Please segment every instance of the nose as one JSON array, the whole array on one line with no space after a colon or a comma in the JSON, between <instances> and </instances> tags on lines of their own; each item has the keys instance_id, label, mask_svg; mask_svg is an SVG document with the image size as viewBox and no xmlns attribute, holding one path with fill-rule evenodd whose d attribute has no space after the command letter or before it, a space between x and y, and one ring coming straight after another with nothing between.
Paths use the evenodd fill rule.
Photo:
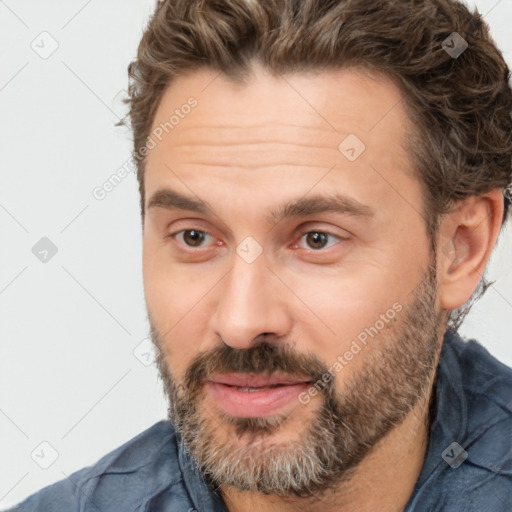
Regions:
<instances>
[{"instance_id":1,"label":"nose","mask_svg":"<svg viewBox=\"0 0 512 512\"><path fill-rule=\"evenodd\" d=\"M215 334L219 336L226 344L234 348L241 349L249 348L259 338L265 334L276 338L284 337L291 329L291 316L287 306L290 292L268 267L263 254L250 264L235 253L233 260L233 266L218 286L219 297L218 306L211 320L211 325Z\"/></svg>"}]
</instances>

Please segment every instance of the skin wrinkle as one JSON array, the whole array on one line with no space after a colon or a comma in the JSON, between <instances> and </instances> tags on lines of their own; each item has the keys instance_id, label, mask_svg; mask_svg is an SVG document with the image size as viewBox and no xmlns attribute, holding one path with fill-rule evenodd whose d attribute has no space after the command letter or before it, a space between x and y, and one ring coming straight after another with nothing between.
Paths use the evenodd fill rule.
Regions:
<instances>
[{"instance_id":1,"label":"skin wrinkle","mask_svg":"<svg viewBox=\"0 0 512 512\"><path fill-rule=\"evenodd\" d=\"M288 168L291 166L293 166L298 169L299 167L317 169L324 171L326 168L316 165L306 165L300 161L295 162L288 160L284 163L276 164L275 163L270 166L267 166L268 169L276 169L281 167ZM208 167L218 167L226 169L232 168L237 169L240 167L237 165L232 165L229 163L220 163L204 162L196 161L189 164L191 167L197 167L201 166ZM260 165L261 164L256 165L252 165L248 164L243 166L247 169L260 169L266 166Z\"/></svg>"},{"instance_id":2,"label":"skin wrinkle","mask_svg":"<svg viewBox=\"0 0 512 512\"><path fill-rule=\"evenodd\" d=\"M203 162L203 165L238 169L243 166L246 169L274 168L279 166L292 167L301 166L305 167L320 168L318 159L314 160L310 163L303 161L306 156L310 157L312 153L288 154L285 152L280 152L280 158L272 158L271 162L265 161L264 159L268 152L278 151L270 145L263 150L256 150L250 153L244 150L240 146L240 156L234 157L233 155L227 154L220 158L212 154L207 161ZM322 152L322 163L326 166L333 163L339 154L333 151L330 157ZM187 165L200 165L201 161L197 159L187 161ZM179 159L175 159L178 164L182 163ZM295 149L290 152L298 153Z\"/></svg>"},{"instance_id":3,"label":"skin wrinkle","mask_svg":"<svg viewBox=\"0 0 512 512\"><path fill-rule=\"evenodd\" d=\"M214 143L213 142L208 144L202 143L198 140L195 141L193 146L188 146L188 149L193 148L194 150L198 147L216 147L220 146L224 149L227 149L232 146L237 148L237 151L240 148L244 149L244 146L252 146L260 144L264 144L275 145L278 147L281 145L286 146L290 145L296 147L296 142L292 141L280 141L273 139L266 138L268 139L261 139L253 140L244 144L234 143L230 144L225 141ZM308 148L329 149L333 150L332 146L327 144L323 146L312 144L301 144L301 148L305 148L307 150ZM187 145L181 145L182 150L187 150ZM181 146L177 146L178 148Z\"/></svg>"},{"instance_id":4,"label":"skin wrinkle","mask_svg":"<svg viewBox=\"0 0 512 512\"><path fill-rule=\"evenodd\" d=\"M248 132L246 137L250 137L254 129L256 140L246 140L241 145L239 140L230 141L226 137L221 138L217 129L210 129L210 125L195 126L191 128L180 125L180 134L170 131L169 138L174 138L174 145L176 153L176 162L185 166L204 165L236 168L241 166L248 169L253 169L268 166L268 167L289 166L293 167L304 166L322 169L330 166L339 159L338 145L349 133L356 132L366 143L379 135L379 129L390 131L390 127L385 123L380 127L375 127L375 132L370 134L367 130L360 128L355 119L345 116L350 130L339 129L335 132L331 130L323 130L323 137L316 137L321 141L326 140L325 144L311 144L311 134L307 134L307 140L298 138L298 134L294 129L286 142L278 142L272 131L267 129L267 125L256 123L252 126L244 127L243 132ZM405 152L400 141L399 133L395 133L396 147L390 154L389 148L380 152L378 162L387 166L392 161L397 170L409 174L415 179L410 164L405 156ZM209 147L218 147L223 149L224 158L221 162L214 160L219 157L214 153L206 151L207 159L203 161L197 158L201 151ZM205 144L196 133L211 133L210 137L221 140ZM287 146L291 146L289 154L277 151L281 143ZM260 155L271 155L271 163L262 162ZM258 139L260 126L265 131L266 139ZM246 146L252 148L252 154L259 158L248 157ZM233 155L237 157L242 154L242 161L233 163ZM359 158L360 163L366 161L366 156L364 152ZM240 129L234 126L231 135L235 132L239 136ZM289 158L295 156L292 150L300 154L300 159ZM280 128L278 135L283 138L283 132ZM255 146L261 144L261 150ZM276 161L278 155L282 160ZM310 163L304 160L310 158ZM374 146L374 151L379 150ZM312 128L306 131L312 132ZM321 161L323 166L318 165Z\"/></svg>"},{"instance_id":5,"label":"skin wrinkle","mask_svg":"<svg viewBox=\"0 0 512 512\"><path fill-rule=\"evenodd\" d=\"M395 143L406 114L395 107L366 141L367 149L356 162L348 162L341 154L319 173L288 164L278 175L265 164L249 172L247 162L238 168L220 169L204 143L185 155L178 133L194 134L197 126L210 126L218 117L219 95L229 97L236 112L259 93L257 84L248 85L252 93L238 99L226 80L217 79L202 98L192 87L205 79L200 73L177 85L163 100L160 117L182 100L179 93L195 94L201 106L149 153L146 180L147 198L165 187L210 204L211 214L151 209L146 217L144 231L144 281L153 341L158 348L159 368L169 402L169 416L214 488L218 487L230 511L253 509L292 510L304 503L312 510L373 510L377 497L382 511L398 511L405 504L420 471L428 440L428 407L442 336L442 322L434 277L434 256L423 218L410 212L409 200L421 205L421 184L399 168L408 163L402 147ZM337 375L308 405L290 403L273 417L232 418L206 396L205 380L216 363L225 370L272 371L280 367L313 380L320 378L363 328L371 326L394 301L403 308ZM304 219L285 217L269 231L263 214L296 199L328 194L335 190L374 208L372 223L355 222L331 212L310 215ZM307 229L337 234L348 230L350 239L309 255L290 248L299 225ZM171 232L192 228L211 234L196 251L168 238ZM286 119L287 108L298 115L302 104L276 85L274 119ZM249 234L265 249L261 256L249 265L234 252L237 245ZM219 156L225 158L251 138L251 130L233 130L226 139L230 148L218 147ZM317 77L311 84L318 90L334 78L339 85L346 73L336 77ZM383 81L382 88L388 106L396 97L394 87ZM375 483L374 494L356 495L368 477ZM300 151L313 151L306 135L290 147ZM281 155L261 145L268 158L274 161ZM351 76L352 94L365 94ZM203 168L193 165L199 158L209 164ZM259 124L258 112L252 112L255 127ZM379 167L379 175L362 160ZM344 118L357 118L357 110Z\"/></svg>"}]
</instances>

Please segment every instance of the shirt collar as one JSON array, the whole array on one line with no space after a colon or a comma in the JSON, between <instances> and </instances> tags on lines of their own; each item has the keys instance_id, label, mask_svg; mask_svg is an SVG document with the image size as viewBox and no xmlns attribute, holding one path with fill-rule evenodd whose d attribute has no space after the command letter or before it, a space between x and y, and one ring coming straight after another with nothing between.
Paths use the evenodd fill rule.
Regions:
<instances>
[{"instance_id":1,"label":"shirt collar","mask_svg":"<svg viewBox=\"0 0 512 512\"><path fill-rule=\"evenodd\" d=\"M432 422L430 427L428 447L423 467L415 488L419 488L424 484L440 465L446 464L442 457L442 453L453 441L463 446L466 435L468 418L467 403L463 387L461 370L454 344L461 340L459 335L452 331L447 331L444 335L443 344L436 374Z\"/></svg>"},{"instance_id":2,"label":"shirt collar","mask_svg":"<svg viewBox=\"0 0 512 512\"><path fill-rule=\"evenodd\" d=\"M197 465L194 461L188 449L184 444L183 440L177 434L178 452L178 458L185 486L190 496L196 510L200 511L207 510L213 512L228 512L226 507L220 495L209 487L205 481Z\"/></svg>"}]
</instances>

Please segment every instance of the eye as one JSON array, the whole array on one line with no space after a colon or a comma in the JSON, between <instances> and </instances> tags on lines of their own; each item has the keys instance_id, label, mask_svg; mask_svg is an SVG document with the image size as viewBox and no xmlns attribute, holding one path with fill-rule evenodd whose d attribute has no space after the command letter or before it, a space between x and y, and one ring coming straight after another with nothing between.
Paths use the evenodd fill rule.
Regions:
<instances>
[{"instance_id":1,"label":"eye","mask_svg":"<svg viewBox=\"0 0 512 512\"><path fill-rule=\"evenodd\" d=\"M326 232L318 231L309 231L301 236L300 240L302 240L305 239L305 241L308 245L310 249L317 250L323 249L332 245L338 241L342 240L341 238ZM336 240L329 244L329 238ZM299 247L301 242L299 240Z\"/></svg>"},{"instance_id":2,"label":"eye","mask_svg":"<svg viewBox=\"0 0 512 512\"><path fill-rule=\"evenodd\" d=\"M183 244L189 247L200 247L207 237L213 237L206 232L194 229L186 229L173 233L169 236L173 238L180 238Z\"/></svg>"}]
</instances>

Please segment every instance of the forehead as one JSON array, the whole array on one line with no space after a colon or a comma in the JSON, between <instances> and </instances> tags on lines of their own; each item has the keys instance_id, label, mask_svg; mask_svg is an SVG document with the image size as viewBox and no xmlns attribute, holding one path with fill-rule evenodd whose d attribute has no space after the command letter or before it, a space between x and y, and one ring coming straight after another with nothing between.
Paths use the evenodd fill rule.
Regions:
<instances>
[{"instance_id":1,"label":"forehead","mask_svg":"<svg viewBox=\"0 0 512 512\"><path fill-rule=\"evenodd\" d=\"M389 109L402 95L396 84L387 76L380 72L358 67L317 70L303 70L287 74L273 73L257 62L253 62L244 78L236 81L219 71L204 67L183 73L171 82L160 102L159 111L153 123L164 121L169 107L177 107L191 95L200 96L205 100L202 106L203 112L223 110L225 114L243 119L245 113L230 107L243 102L243 109L260 119L274 120L275 116L293 106L297 109L291 118L301 122L308 113L319 122L322 118L327 125L333 122L333 106L336 105L337 114L356 114L363 126L367 120L369 128ZM255 99L256 95L260 101L255 104L246 100ZM274 109L268 109L265 105L273 105Z\"/></svg>"},{"instance_id":2,"label":"forehead","mask_svg":"<svg viewBox=\"0 0 512 512\"><path fill-rule=\"evenodd\" d=\"M382 199L404 202L397 190L414 187L414 193L419 193L419 186L411 171L411 164L402 144L411 128L401 92L392 81L384 76L359 69L344 69L283 75L273 75L255 64L244 83L235 82L221 73L206 69L196 70L180 77L170 84L162 97L153 122L151 136L155 144L146 157L146 205L152 193L165 185L193 183L196 191L213 194L210 184L228 185L235 188L273 189L273 198L280 190L284 194L302 182L311 184L318 180L320 187L346 187L356 199L366 192L380 192Z\"/></svg>"}]
</instances>

